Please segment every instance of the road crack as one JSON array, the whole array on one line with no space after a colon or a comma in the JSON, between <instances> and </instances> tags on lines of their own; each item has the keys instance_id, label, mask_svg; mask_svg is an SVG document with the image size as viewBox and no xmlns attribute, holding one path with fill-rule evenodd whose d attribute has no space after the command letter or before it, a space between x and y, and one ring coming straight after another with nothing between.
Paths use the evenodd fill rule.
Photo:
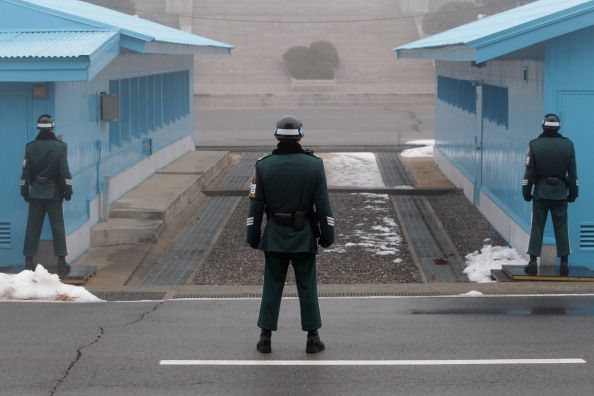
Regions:
<instances>
[{"instance_id":1,"label":"road crack","mask_svg":"<svg viewBox=\"0 0 594 396\"><path fill-rule=\"evenodd\" d=\"M59 388L66 380L76 365L82 358L83 354L83 350L97 344L101 340L105 334L106 328L102 326L99 327L99 332L93 341L87 344L80 346L76 351L76 356L73 361L71 361L61 378L57 380L50 393L50 396L54 396ZM156 311L159 307L163 305L164 301L160 301L154 306L150 309L146 311L141 313L138 318L121 326L114 326L114 328L120 327L124 327L132 325L140 322L146 318L150 314Z\"/></svg>"},{"instance_id":2,"label":"road crack","mask_svg":"<svg viewBox=\"0 0 594 396\"><path fill-rule=\"evenodd\" d=\"M99 333L95 339L91 342L78 348L76 351L76 356L74 360L70 363L66 370L64 374L57 382L52 389L50 393L51 396L55 395L58 388L61 384L65 382L66 378L67 378L74 367L82 357L82 353L83 349L87 348L94 345L99 342L105 333L105 328L101 326L99 328Z\"/></svg>"}]
</instances>

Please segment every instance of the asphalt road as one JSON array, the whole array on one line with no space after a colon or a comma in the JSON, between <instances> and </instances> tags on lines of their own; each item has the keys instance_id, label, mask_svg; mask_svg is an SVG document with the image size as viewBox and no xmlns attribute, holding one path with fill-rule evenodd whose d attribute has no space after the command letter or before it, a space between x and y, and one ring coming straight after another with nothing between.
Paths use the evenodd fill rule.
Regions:
<instances>
[{"instance_id":1,"label":"asphalt road","mask_svg":"<svg viewBox=\"0 0 594 396\"><path fill-rule=\"evenodd\" d=\"M594 391L592 329L594 325L594 297L466 297L322 299L321 303L324 325L321 334L328 350L316 355L305 355L305 335L299 328L298 302L292 298L283 302L279 331L273 334L273 353L261 356L255 349L258 333L255 323L259 303L258 299L234 300L197 300L97 303L93 304L10 302L0 303L0 395L324 395L576 395L591 395ZM577 361L547 361L488 360L484 359L584 359ZM185 360L179 365L164 365L171 360ZM199 360L198 365L188 365L186 360Z\"/></svg>"},{"instance_id":2,"label":"asphalt road","mask_svg":"<svg viewBox=\"0 0 594 396\"><path fill-rule=\"evenodd\" d=\"M277 120L286 114L292 114L298 117L304 125L305 135L302 142L305 147L320 146L393 146L403 144L408 140L433 138L434 120L434 109L432 103L425 106L416 105L409 108L401 106L397 108L385 107L322 108L236 109L213 109L196 107L196 126L195 141L198 146L275 146L275 141L273 136Z\"/></svg>"}]
</instances>

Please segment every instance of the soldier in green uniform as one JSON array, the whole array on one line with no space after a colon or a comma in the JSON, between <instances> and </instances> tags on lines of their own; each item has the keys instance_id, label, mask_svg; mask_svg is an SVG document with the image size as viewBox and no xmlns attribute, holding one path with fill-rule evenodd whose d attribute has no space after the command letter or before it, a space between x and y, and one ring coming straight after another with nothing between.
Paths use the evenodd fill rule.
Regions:
<instances>
[{"instance_id":1,"label":"soldier in green uniform","mask_svg":"<svg viewBox=\"0 0 594 396\"><path fill-rule=\"evenodd\" d=\"M544 229L548 212L550 211L553 222L557 254L560 258L560 274L565 276L569 274L568 261L570 250L567 221L567 212L568 202L574 202L578 195L578 189L579 183L577 175L575 152L573 142L559 133L560 125L559 117L554 114L547 114L544 118L542 125L543 131L541 135L529 143L529 147L523 184L523 196L526 201L533 200L532 226L528 251L531 260L525 267L525 273L532 275L537 274L537 258L541 253Z\"/></svg>"},{"instance_id":2,"label":"soldier in green uniform","mask_svg":"<svg viewBox=\"0 0 594 396\"><path fill-rule=\"evenodd\" d=\"M54 253L58 258L58 275L62 278L68 275L70 268L65 259L67 253L62 203L63 199L70 200L72 195L72 180L67 159L67 145L56 137L54 133L54 121L50 115L44 114L38 118L37 126L39 132L35 140L26 145L25 155L20 183L22 196L29 205L28 219L23 252L25 259L25 269L34 270L35 266L33 257L36 255L45 214L48 215L52 231Z\"/></svg>"},{"instance_id":3,"label":"soldier in green uniform","mask_svg":"<svg viewBox=\"0 0 594 396\"><path fill-rule=\"evenodd\" d=\"M271 331L276 331L283 289L289 264L293 265L299 297L302 329L307 332L306 353L318 353L325 347L317 331L322 326L317 293L316 270L317 244L328 248L334 241L334 220L328 194L323 161L312 152L303 150L299 142L303 135L302 123L293 116L285 116L277 122L275 136L279 142L272 154L260 158L256 163L249 196L250 204L247 222L247 242L252 248L264 251L265 261L263 292L259 316L257 324L261 331L257 349L261 353L271 353ZM266 224L263 234L261 229L264 212L266 216Z\"/></svg>"}]
</instances>

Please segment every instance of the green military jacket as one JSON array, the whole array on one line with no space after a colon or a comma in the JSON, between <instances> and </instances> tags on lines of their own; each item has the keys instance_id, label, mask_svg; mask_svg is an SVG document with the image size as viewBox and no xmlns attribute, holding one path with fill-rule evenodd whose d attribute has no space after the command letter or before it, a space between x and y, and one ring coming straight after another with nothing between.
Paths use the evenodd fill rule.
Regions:
<instances>
[{"instance_id":1,"label":"green military jacket","mask_svg":"<svg viewBox=\"0 0 594 396\"><path fill-rule=\"evenodd\" d=\"M249 196L250 203L247 221L247 243L253 247L268 252L317 252L316 230L319 224L319 244L326 247L334 242L334 220L328 193L323 160L312 153L303 151L297 142L281 142L278 149L271 154L261 158L256 163ZM299 211L307 212L301 230L290 224L282 224L278 216L294 215ZM264 213L267 217L265 229L261 232Z\"/></svg>"},{"instance_id":2,"label":"green military jacket","mask_svg":"<svg viewBox=\"0 0 594 396\"><path fill-rule=\"evenodd\" d=\"M545 132L530 142L526 163L526 167L523 182L523 194L526 199L532 197L536 200L542 199L553 200L567 200L571 202L577 198L579 183L577 173L575 152L573 142L556 132L554 133Z\"/></svg>"},{"instance_id":3,"label":"green military jacket","mask_svg":"<svg viewBox=\"0 0 594 396\"><path fill-rule=\"evenodd\" d=\"M30 198L43 199L62 200L63 198L70 199L72 192L72 180L67 159L67 145L63 142L57 139L53 133L47 131L43 131L38 134L36 139L26 145L22 174L20 182L21 190L21 195L27 200Z\"/></svg>"}]
</instances>

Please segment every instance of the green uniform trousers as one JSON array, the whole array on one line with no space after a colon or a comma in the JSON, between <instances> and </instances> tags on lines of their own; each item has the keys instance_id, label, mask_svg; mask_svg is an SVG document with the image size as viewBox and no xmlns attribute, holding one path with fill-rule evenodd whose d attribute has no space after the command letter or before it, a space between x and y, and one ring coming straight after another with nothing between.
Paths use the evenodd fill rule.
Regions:
<instances>
[{"instance_id":1,"label":"green uniform trousers","mask_svg":"<svg viewBox=\"0 0 594 396\"><path fill-rule=\"evenodd\" d=\"M62 204L61 200L47 199L40 199L30 198L29 205L28 218L24 244L23 255L32 257L36 255L45 215L47 213L52 231L52 236L54 252L55 256L66 256L67 252Z\"/></svg>"},{"instance_id":2,"label":"green uniform trousers","mask_svg":"<svg viewBox=\"0 0 594 396\"><path fill-rule=\"evenodd\" d=\"M265 252L265 268L263 290L258 322L258 327L271 330L277 330L277 326L282 295L288 268L290 261L293 266L295 275L300 304L301 324L304 331L316 330L321 328L321 318L317 293L316 272L316 253L287 253Z\"/></svg>"},{"instance_id":3,"label":"green uniform trousers","mask_svg":"<svg viewBox=\"0 0 594 396\"><path fill-rule=\"evenodd\" d=\"M532 222L529 246L527 253L534 256L540 256L541 252L544 230L548 212L550 211L553 223L556 244L557 256L568 256L570 253L570 249L567 220L567 210L568 204L566 200L555 200L539 199L533 201L533 209Z\"/></svg>"}]
</instances>

